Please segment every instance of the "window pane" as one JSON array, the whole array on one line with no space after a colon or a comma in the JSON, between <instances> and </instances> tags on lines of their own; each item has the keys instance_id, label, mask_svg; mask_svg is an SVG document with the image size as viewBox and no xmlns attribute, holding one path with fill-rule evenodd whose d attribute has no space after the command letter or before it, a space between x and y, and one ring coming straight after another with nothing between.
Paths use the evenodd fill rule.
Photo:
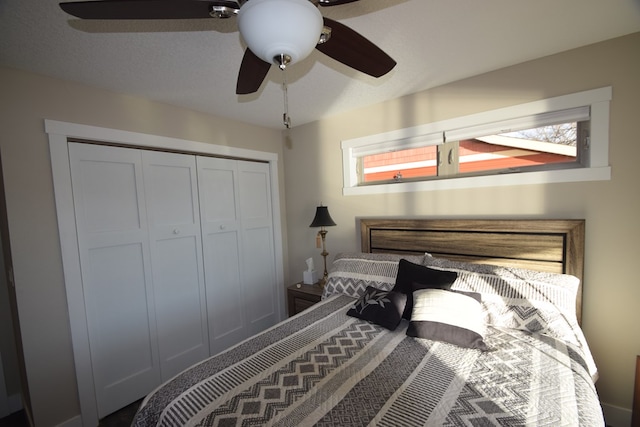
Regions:
<instances>
[{"instance_id":1,"label":"window pane","mask_svg":"<svg viewBox=\"0 0 640 427\"><path fill-rule=\"evenodd\" d=\"M518 168L558 163L565 163L576 162L577 158L576 142L577 138L577 122L535 128L460 141L459 158L459 172L463 173Z\"/></svg>"},{"instance_id":2,"label":"window pane","mask_svg":"<svg viewBox=\"0 0 640 427\"><path fill-rule=\"evenodd\" d=\"M433 145L422 147L362 156L363 174L362 183L385 182L409 179L426 179L439 176L495 171L546 165L556 163L569 163L577 161L577 122L546 126L468 139L459 141L457 167L447 172L437 167L437 146Z\"/></svg>"},{"instance_id":3,"label":"window pane","mask_svg":"<svg viewBox=\"0 0 640 427\"><path fill-rule=\"evenodd\" d=\"M417 178L437 176L437 146L430 146L364 156L362 157L363 171L363 182L370 182L387 181L397 179Z\"/></svg>"},{"instance_id":4,"label":"window pane","mask_svg":"<svg viewBox=\"0 0 640 427\"><path fill-rule=\"evenodd\" d=\"M577 122L572 122L570 123L563 123L555 125L544 126L535 128L501 134L500 135L528 140L564 145L576 146L577 130Z\"/></svg>"}]
</instances>

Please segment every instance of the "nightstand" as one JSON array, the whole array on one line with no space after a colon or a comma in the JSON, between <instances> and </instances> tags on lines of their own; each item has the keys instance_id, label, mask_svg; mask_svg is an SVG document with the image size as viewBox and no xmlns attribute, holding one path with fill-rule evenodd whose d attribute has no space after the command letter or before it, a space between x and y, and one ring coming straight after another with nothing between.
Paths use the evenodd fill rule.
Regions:
<instances>
[{"instance_id":1,"label":"nightstand","mask_svg":"<svg viewBox=\"0 0 640 427\"><path fill-rule=\"evenodd\" d=\"M320 301L323 291L318 284L310 285L299 283L287 287L288 309L289 316L292 316L310 307Z\"/></svg>"}]
</instances>

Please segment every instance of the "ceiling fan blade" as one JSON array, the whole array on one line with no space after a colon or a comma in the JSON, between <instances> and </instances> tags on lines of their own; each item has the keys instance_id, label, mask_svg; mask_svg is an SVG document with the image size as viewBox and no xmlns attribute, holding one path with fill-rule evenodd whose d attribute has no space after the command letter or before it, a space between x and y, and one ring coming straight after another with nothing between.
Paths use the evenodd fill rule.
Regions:
<instances>
[{"instance_id":1,"label":"ceiling fan blade","mask_svg":"<svg viewBox=\"0 0 640 427\"><path fill-rule=\"evenodd\" d=\"M254 93L259 89L267 74L272 64L270 64L257 57L248 47L245 51L239 72L237 81L236 94L240 95Z\"/></svg>"},{"instance_id":2,"label":"ceiling fan blade","mask_svg":"<svg viewBox=\"0 0 640 427\"><path fill-rule=\"evenodd\" d=\"M103 20L116 19L188 19L211 18L210 12L212 7L217 4L234 2L199 0L101 0L97 1L64 2L59 5L68 14L84 19L99 19Z\"/></svg>"},{"instance_id":3,"label":"ceiling fan blade","mask_svg":"<svg viewBox=\"0 0 640 427\"><path fill-rule=\"evenodd\" d=\"M354 2L359 0L319 0L319 5L322 6L333 6Z\"/></svg>"},{"instance_id":4,"label":"ceiling fan blade","mask_svg":"<svg viewBox=\"0 0 640 427\"><path fill-rule=\"evenodd\" d=\"M360 34L348 27L334 20L324 17L324 25L331 28L331 35L328 41L317 45L316 49L336 60L352 68L375 77L380 77L390 71L395 67L396 63L393 59L378 47Z\"/></svg>"}]
</instances>

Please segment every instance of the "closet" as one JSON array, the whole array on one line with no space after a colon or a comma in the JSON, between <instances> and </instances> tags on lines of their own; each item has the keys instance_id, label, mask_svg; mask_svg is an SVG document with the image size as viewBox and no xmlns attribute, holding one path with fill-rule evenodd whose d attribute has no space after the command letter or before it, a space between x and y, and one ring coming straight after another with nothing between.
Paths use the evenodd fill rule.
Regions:
<instances>
[{"instance_id":1,"label":"closet","mask_svg":"<svg viewBox=\"0 0 640 427\"><path fill-rule=\"evenodd\" d=\"M142 397L158 385L192 364L224 349L279 321L269 167L267 163L83 143L69 143L69 157L84 305L98 416L102 417Z\"/></svg>"}]
</instances>

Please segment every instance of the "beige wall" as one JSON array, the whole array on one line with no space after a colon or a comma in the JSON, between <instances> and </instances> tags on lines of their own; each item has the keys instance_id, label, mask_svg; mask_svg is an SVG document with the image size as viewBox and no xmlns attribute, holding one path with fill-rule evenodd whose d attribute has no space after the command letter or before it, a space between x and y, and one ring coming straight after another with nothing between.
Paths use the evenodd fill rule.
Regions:
<instances>
[{"instance_id":1,"label":"beige wall","mask_svg":"<svg viewBox=\"0 0 640 427\"><path fill-rule=\"evenodd\" d=\"M640 285L635 271L640 255L640 190L640 139L637 126L640 110L640 32L633 35L514 66L293 129L284 152L288 226L290 276L297 280L305 266L305 258L313 256L318 266L322 261L315 244L315 229L309 228L317 203L324 202L338 226L330 228L327 237L327 249L333 256L336 252L357 250L356 218L362 216L421 216L586 218L586 261L584 293L584 328L600 370L598 388L602 402L622 408L630 408L633 391L633 376L636 354L640 354L640 335L635 331L640 322ZM613 86L610 129L610 160L612 179L607 181L358 196L342 196L341 144L344 140L600 87Z\"/></svg>"},{"instance_id":2,"label":"beige wall","mask_svg":"<svg viewBox=\"0 0 640 427\"><path fill-rule=\"evenodd\" d=\"M44 131L44 119L48 119L151 134L275 153L282 159L281 132L220 119L196 112L13 70L0 68L0 128L2 132L0 151L4 173L11 246L24 351L35 421L38 426L53 426L79 415L79 408L56 218L47 135ZM283 166L279 161L280 188L284 231L284 181ZM284 238L286 251L286 229Z\"/></svg>"}]
</instances>

